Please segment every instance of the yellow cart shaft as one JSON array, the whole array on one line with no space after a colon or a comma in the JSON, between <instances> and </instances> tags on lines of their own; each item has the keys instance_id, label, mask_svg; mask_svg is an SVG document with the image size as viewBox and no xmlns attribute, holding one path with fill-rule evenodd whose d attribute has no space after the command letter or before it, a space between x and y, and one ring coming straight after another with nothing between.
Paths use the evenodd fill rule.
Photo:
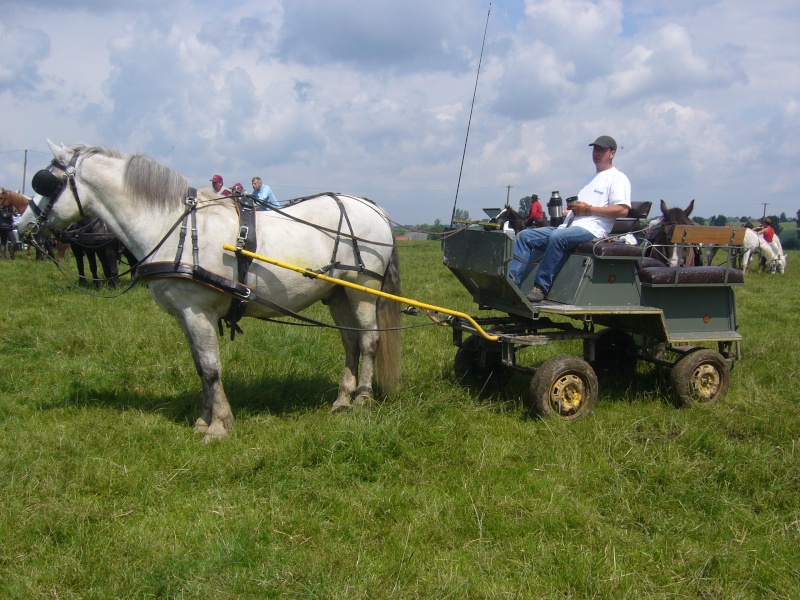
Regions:
<instances>
[{"instance_id":1,"label":"yellow cart shaft","mask_svg":"<svg viewBox=\"0 0 800 600\"><path fill-rule=\"evenodd\" d=\"M240 250L230 244L224 244L223 248L228 251L234 252L248 257L299 273L303 275L353 289L425 310L430 310L463 319L470 323L482 337L490 341L497 341L499 337L486 332L472 317L464 313L424 303L408 298L391 294L325 275L275 259L244 250Z\"/></svg>"}]
</instances>

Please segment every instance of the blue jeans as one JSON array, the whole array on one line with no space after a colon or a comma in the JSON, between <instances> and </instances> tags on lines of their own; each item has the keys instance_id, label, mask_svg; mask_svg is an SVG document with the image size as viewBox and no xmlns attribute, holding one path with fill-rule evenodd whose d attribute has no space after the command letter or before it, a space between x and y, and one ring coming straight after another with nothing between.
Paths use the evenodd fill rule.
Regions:
<instances>
[{"instance_id":1,"label":"blue jeans","mask_svg":"<svg viewBox=\"0 0 800 600\"><path fill-rule=\"evenodd\" d=\"M548 227L529 229L525 229L518 233L515 241L514 256L510 264L509 273L512 280L519 286L525 273L529 272L532 267L532 262L541 258L539 266L533 282L547 293L550 289L554 279L568 258L568 252L582 243L595 239L592 233L578 226L564 228Z\"/></svg>"}]
</instances>

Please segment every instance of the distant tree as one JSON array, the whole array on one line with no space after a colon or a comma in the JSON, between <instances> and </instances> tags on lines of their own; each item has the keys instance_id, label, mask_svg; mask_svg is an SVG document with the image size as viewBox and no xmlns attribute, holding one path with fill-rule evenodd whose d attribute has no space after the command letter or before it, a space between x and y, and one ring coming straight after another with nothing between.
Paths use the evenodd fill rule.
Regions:
<instances>
[{"instance_id":1,"label":"distant tree","mask_svg":"<svg viewBox=\"0 0 800 600\"><path fill-rule=\"evenodd\" d=\"M796 222L800 224L800 209L798 209L796 213ZM798 228L798 231L800 231L800 228Z\"/></svg>"},{"instance_id":2,"label":"distant tree","mask_svg":"<svg viewBox=\"0 0 800 600\"><path fill-rule=\"evenodd\" d=\"M445 227L442 223L441 219L437 218L434 222L433 226L430 226L426 229L432 234L437 234L443 232ZM427 239L432 240L439 239L439 236L435 235L429 235ZM465 221L469 219L468 212L466 217ZM459 210L461 209L456 209L456 214Z\"/></svg>"},{"instance_id":3,"label":"distant tree","mask_svg":"<svg viewBox=\"0 0 800 600\"><path fill-rule=\"evenodd\" d=\"M700 225L707 225L707 221L704 217L694 216L691 218Z\"/></svg>"},{"instance_id":4,"label":"distant tree","mask_svg":"<svg viewBox=\"0 0 800 600\"><path fill-rule=\"evenodd\" d=\"M715 226L727 226L728 219L723 215L718 215L712 217L709 222L710 225Z\"/></svg>"},{"instance_id":5,"label":"distant tree","mask_svg":"<svg viewBox=\"0 0 800 600\"><path fill-rule=\"evenodd\" d=\"M789 220L785 212L782 212L779 218L780 220L780 222L788 222Z\"/></svg>"},{"instance_id":6,"label":"distant tree","mask_svg":"<svg viewBox=\"0 0 800 600\"><path fill-rule=\"evenodd\" d=\"M454 220L461 220L466 221L470 220L469 210L462 209L456 208L454 214ZM439 219L436 220L439 221Z\"/></svg>"},{"instance_id":7,"label":"distant tree","mask_svg":"<svg viewBox=\"0 0 800 600\"><path fill-rule=\"evenodd\" d=\"M532 205L532 200L531 196L525 196L519 200L519 213L524 216L527 217L530 211L531 203Z\"/></svg>"}]
</instances>

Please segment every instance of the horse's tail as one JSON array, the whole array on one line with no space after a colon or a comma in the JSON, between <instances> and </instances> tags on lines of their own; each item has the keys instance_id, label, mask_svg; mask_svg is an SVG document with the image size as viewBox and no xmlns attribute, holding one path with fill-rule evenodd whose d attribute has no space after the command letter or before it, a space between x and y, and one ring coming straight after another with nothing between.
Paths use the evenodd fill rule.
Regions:
<instances>
[{"instance_id":1,"label":"horse's tail","mask_svg":"<svg viewBox=\"0 0 800 600\"><path fill-rule=\"evenodd\" d=\"M384 393L388 393L398 385L400 378L401 348L400 329L400 306L398 302L380 297L377 301L377 325L380 330L380 338L377 350L376 361L376 379L378 385ZM401 295L399 266L396 243L393 247L391 257L385 273L381 290L392 295Z\"/></svg>"}]
</instances>

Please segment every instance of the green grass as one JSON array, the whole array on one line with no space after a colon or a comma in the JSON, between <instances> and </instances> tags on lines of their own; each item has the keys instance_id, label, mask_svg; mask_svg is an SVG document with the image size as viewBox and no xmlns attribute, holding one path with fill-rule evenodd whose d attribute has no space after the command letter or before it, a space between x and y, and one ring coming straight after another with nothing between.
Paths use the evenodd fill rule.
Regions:
<instances>
[{"instance_id":1,"label":"green grass","mask_svg":"<svg viewBox=\"0 0 800 600\"><path fill-rule=\"evenodd\" d=\"M729 396L707 410L675 409L664 377L643 364L632 381L603 384L594 414L574 424L528 418L521 404L529 382L519 373L502 393L481 393L458 385L451 374L454 352L450 329L429 327L404 331L403 389L375 408L334 416L329 413L343 364L342 348L335 331L244 321L245 336L221 341L226 389L237 419L234 433L221 443L204 445L190 427L199 412L201 388L178 325L156 307L143 287L114 300L93 298L74 290L52 265L21 260L0 263L0 343L3 360L0 399L0 598L421 598L800 598L800 413L797 326L800 256L791 252L786 276L752 273L736 294L745 358L734 368ZM438 245L419 243L401 248L404 294L423 301L477 314L470 297L442 265ZM565 350L556 344L536 349L533 362ZM422 323L422 318L404 317L404 324ZM320 305L311 316L326 317Z\"/></svg>"}]
</instances>

